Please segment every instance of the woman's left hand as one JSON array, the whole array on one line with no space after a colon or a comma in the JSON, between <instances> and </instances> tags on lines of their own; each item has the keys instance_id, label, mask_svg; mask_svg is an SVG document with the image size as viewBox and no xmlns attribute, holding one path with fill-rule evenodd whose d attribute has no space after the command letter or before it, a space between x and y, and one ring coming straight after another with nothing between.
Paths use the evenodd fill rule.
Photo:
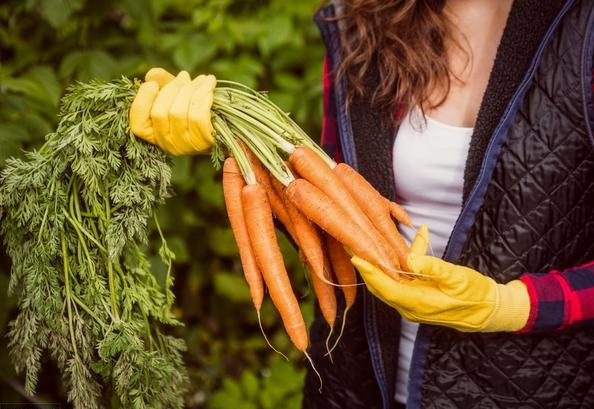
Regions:
<instances>
[{"instance_id":1,"label":"woman's left hand","mask_svg":"<svg viewBox=\"0 0 594 409\"><path fill-rule=\"evenodd\" d=\"M162 68L152 68L145 76L145 82L141 84L131 106L129 118L131 131L137 136L151 143L155 144L174 155L183 155L207 153L215 143L214 130L211 121L211 107L213 102L216 79L213 75L200 75L192 80L190 76L186 71L181 71L176 77Z\"/></svg>"},{"instance_id":2,"label":"woman's left hand","mask_svg":"<svg viewBox=\"0 0 594 409\"><path fill-rule=\"evenodd\" d=\"M412 280L403 276L400 281L396 281L371 264L355 256L351 260L360 273L370 292L397 310L406 319L416 322L447 326L465 332L482 332L515 331L522 329L527 321L530 309L530 299L525 285L519 280L514 280L506 284L498 284L492 279L472 269L452 264L437 258L411 252L408 259Z\"/></svg>"}]
</instances>

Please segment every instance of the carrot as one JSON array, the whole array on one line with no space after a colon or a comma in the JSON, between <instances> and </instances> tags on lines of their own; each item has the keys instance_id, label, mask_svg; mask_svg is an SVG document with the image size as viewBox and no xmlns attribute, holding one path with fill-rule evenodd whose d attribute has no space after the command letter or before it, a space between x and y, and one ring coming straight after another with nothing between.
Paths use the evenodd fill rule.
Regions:
<instances>
[{"instance_id":1,"label":"carrot","mask_svg":"<svg viewBox=\"0 0 594 409\"><path fill-rule=\"evenodd\" d=\"M291 220L297 240L295 240L307 262L318 279L330 285L334 284L324 275L324 255L322 245L322 241L319 233L315 226L295 207L285 195L285 186L275 178L271 178L272 184L277 194L283 197L283 202Z\"/></svg>"},{"instance_id":2,"label":"carrot","mask_svg":"<svg viewBox=\"0 0 594 409\"><path fill-rule=\"evenodd\" d=\"M277 242L270 204L267 197L266 189L260 184L245 185L242 191L242 201L247 228L257 264L261 270L272 300L280 314L289 337L298 350L305 352L308 345L308 336L305 324L296 298L291 286L280 249Z\"/></svg>"},{"instance_id":3,"label":"carrot","mask_svg":"<svg viewBox=\"0 0 594 409\"><path fill-rule=\"evenodd\" d=\"M287 186L285 194L289 201L294 204L297 209L310 220L351 250L360 257L382 268L385 268L385 259L381 254L376 246L371 241L367 240L363 230L357 224L353 222L350 216L344 209L337 205L323 192L305 179L296 179Z\"/></svg>"},{"instance_id":4,"label":"carrot","mask_svg":"<svg viewBox=\"0 0 594 409\"><path fill-rule=\"evenodd\" d=\"M258 312L260 311L264 294L264 290L261 272L257 265L253 250L250 241L244 215L241 198L242 189L246 185L239 168L238 164L234 158L230 157L225 160L223 167L223 190L226 209L231 226L238 248L245 278L248 284L251 296L254 306Z\"/></svg>"},{"instance_id":5,"label":"carrot","mask_svg":"<svg viewBox=\"0 0 594 409\"><path fill-rule=\"evenodd\" d=\"M284 195L285 186L277 179L273 177L269 177L272 184L272 186L275 192L278 196L282 198ZM286 209L286 203L284 200L283 202Z\"/></svg>"},{"instance_id":6,"label":"carrot","mask_svg":"<svg viewBox=\"0 0 594 409\"><path fill-rule=\"evenodd\" d=\"M362 176L351 167L344 163L340 163L332 170L340 178L353 198L369 218L377 229L387 240L393 250L396 254L400 265L406 270L408 270L407 262L408 246L398 231L390 215L390 210L386 204L385 198Z\"/></svg>"},{"instance_id":7,"label":"carrot","mask_svg":"<svg viewBox=\"0 0 594 409\"><path fill-rule=\"evenodd\" d=\"M397 221L407 226L412 228L413 226L412 222L409 217L405 210L398 204L389 200L386 198L384 198L391 214Z\"/></svg>"},{"instance_id":8,"label":"carrot","mask_svg":"<svg viewBox=\"0 0 594 409\"><path fill-rule=\"evenodd\" d=\"M330 235L325 235L325 243L328 256L332 269L337 280L340 285L345 299L346 309L349 309L354 303L357 290L357 282L355 269L350 260L350 257L341 244Z\"/></svg>"},{"instance_id":9,"label":"carrot","mask_svg":"<svg viewBox=\"0 0 594 409\"><path fill-rule=\"evenodd\" d=\"M248 285L253 304L256 310L259 326L263 336L269 347L287 359L285 355L273 346L266 335L262 325L260 312L264 294L264 286L261 272L257 264L250 240L244 215L241 195L243 188L246 184L240 170L239 166L234 158L230 157L225 160L223 167L223 190L226 209L233 233L235 239L239 250L244 276Z\"/></svg>"},{"instance_id":10,"label":"carrot","mask_svg":"<svg viewBox=\"0 0 594 409\"><path fill-rule=\"evenodd\" d=\"M328 351L329 355L338 344L344 331L347 315L355 301L357 288L357 281L355 269L350 260L350 257L343 247L339 242L329 235L325 235L325 244L329 260L337 280L340 285L345 301L345 308L343 312L342 322L340 332L332 347Z\"/></svg>"},{"instance_id":11,"label":"carrot","mask_svg":"<svg viewBox=\"0 0 594 409\"><path fill-rule=\"evenodd\" d=\"M304 255L313 272L317 279L331 285L332 283L324 276L324 254L320 234L317 228L292 204L288 198L285 198L286 208L293 224L295 233L297 237L297 243Z\"/></svg>"},{"instance_id":12,"label":"carrot","mask_svg":"<svg viewBox=\"0 0 594 409\"><path fill-rule=\"evenodd\" d=\"M389 273L399 268L397 257L393 253L387 241L377 230L357 202L351 195L337 174L332 171L320 156L309 148L304 146L299 146L289 157L289 161L301 176L326 194L337 205L333 207L341 207L360 228L362 232L360 240L369 242L369 246L376 246L379 252L384 260L381 265L387 266L386 272Z\"/></svg>"},{"instance_id":13,"label":"carrot","mask_svg":"<svg viewBox=\"0 0 594 409\"><path fill-rule=\"evenodd\" d=\"M247 146L243 145L246 153L252 166L257 181L265 188L270 205L273 213L276 217L285 227L292 238L296 243L296 235L289 216L282 200L273 187L271 179L275 179L270 177L269 172L264 167L259 160Z\"/></svg>"},{"instance_id":14,"label":"carrot","mask_svg":"<svg viewBox=\"0 0 594 409\"><path fill-rule=\"evenodd\" d=\"M337 313L337 306L336 297L333 286L327 283L331 278L331 271L328 264L322 268L323 272L327 274L323 280L319 277L315 273L311 274L311 279L321 312L330 329L326 342L326 346L328 353L330 353L329 342L331 335L332 335Z\"/></svg>"}]
</instances>

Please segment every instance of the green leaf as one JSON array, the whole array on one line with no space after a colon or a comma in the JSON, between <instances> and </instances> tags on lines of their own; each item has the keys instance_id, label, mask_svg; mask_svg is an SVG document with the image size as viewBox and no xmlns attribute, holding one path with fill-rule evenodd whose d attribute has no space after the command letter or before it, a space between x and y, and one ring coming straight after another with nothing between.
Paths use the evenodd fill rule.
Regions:
<instances>
[{"instance_id":1,"label":"green leaf","mask_svg":"<svg viewBox=\"0 0 594 409\"><path fill-rule=\"evenodd\" d=\"M43 91L43 95L39 95L39 98L43 99L51 104L52 106L57 107L62 92L62 88L53 69L50 66L42 65L32 68L27 75L27 76L37 83Z\"/></svg>"},{"instance_id":2,"label":"green leaf","mask_svg":"<svg viewBox=\"0 0 594 409\"><path fill-rule=\"evenodd\" d=\"M0 123L0 147L3 147L0 150L0 166L4 166L5 160L12 156L20 156L20 146L29 139L29 135L27 131L24 127L14 124L4 124Z\"/></svg>"},{"instance_id":3,"label":"green leaf","mask_svg":"<svg viewBox=\"0 0 594 409\"><path fill-rule=\"evenodd\" d=\"M295 91L302 92L303 90L303 80L294 75L289 73L281 72L275 76L275 84L280 87L287 90L291 91Z\"/></svg>"},{"instance_id":4,"label":"green leaf","mask_svg":"<svg viewBox=\"0 0 594 409\"><path fill-rule=\"evenodd\" d=\"M83 58L83 54L81 51L75 50L66 55L62 60L59 69L59 73L60 77L64 78L72 76L79 65L82 58Z\"/></svg>"},{"instance_id":5,"label":"green leaf","mask_svg":"<svg viewBox=\"0 0 594 409\"><path fill-rule=\"evenodd\" d=\"M216 254L222 256L234 257L238 255L238 251L233 234L230 228L213 227L208 233L208 243L211 250Z\"/></svg>"},{"instance_id":6,"label":"green leaf","mask_svg":"<svg viewBox=\"0 0 594 409\"><path fill-rule=\"evenodd\" d=\"M221 390L212 395L208 402L208 408L213 409L222 409L237 408L242 404L243 400L241 393L241 389L238 383L232 379L226 378L223 382L223 386Z\"/></svg>"},{"instance_id":7,"label":"green leaf","mask_svg":"<svg viewBox=\"0 0 594 409\"><path fill-rule=\"evenodd\" d=\"M198 28L206 24L212 18L214 14L214 10L209 7L203 7L201 8L196 8L192 13L192 22L195 27Z\"/></svg>"},{"instance_id":8,"label":"green leaf","mask_svg":"<svg viewBox=\"0 0 594 409\"><path fill-rule=\"evenodd\" d=\"M286 112L291 112L296 103L297 95L293 92L271 91L270 90L269 95L270 99Z\"/></svg>"},{"instance_id":9,"label":"green leaf","mask_svg":"<svg viewBox=\"0 0 594 409\"><path fill-rule=\"evenodd\" d=\"M138 27L138 33L136 37L141 44L150 44L156 36L157 32L155 29L156 22L155 13L153 5L153 1L147 0L120 0L120 5L129 18L128 25Z\"/></svg>"},{"instance_id":10,"label":"green leaf","mask_svg":"<svg viewBox=\"0 0 594 409\"><path fill-rule=\"evenodd\" d=\"M34 80L30 78L22 77L16 78L8 78L3 80L2 85L7 91L15 92L20 93L33 97L39 97L44 94L44 90L40 84Z\"/></svg>"},{"instance_id":11,"label":"green leaf","mask_svg":"<svg viewBox=\"0 0 594 409\"><path fill-rule=\"evenodd\" d=\"M256 400L258 395L259 389L259 382L256 376L250 370L245 370L242 375L240 382L241 382L243 392L247 399L252 400Z\"/></svg>"},{"instance_id":12,"label":"green leaf","mask_svg":"<svg viewBox=\"0 0 594 409\"><path fill-rule=\"evenodd\" d=\"M209 61L215 54L217 50L216 45L204 34L195 34L188 37L180 43L177 46L173 54L173 60L177 67L182 70L193 71L198 66Z\"/></svg>"},{"instance_id":13,"label":"green leaf","mask_svg":"<svg viewBox=\"0 0 594 409\"><path fill-rule=\"evenodd\" d=\"M242 275L235 273L224 272L220 271L215 273L214 278L214 285L216 293L223 297L235 302L249 302L251 298L248 287Z\"/></svg>"},{"instance_id":14,"label":"green leaf","mask_svg":"<svg viewBox=\"0 0 594 409\"><path fill-rule=\"evenodd\" d=\"M258 82L258 78L264 71L264 67L258 59L245 55L243 55L235 59L220 59L212 64L213 71L218 78L224 79L228 79L242 83L250 87L255 87Z\"/></svg>"},{"instance_id":15,"label":"green leaf","mask_svg":"<svg viewBox=\"0 0 594 409\"><path fill-rule=\"evenodd\" d=\"M226 393L226 391L219 391L212 395L208 401L207 405L209 409L224 409L235 408L242 403L241 399L234 396L231 396Z\"/></svg>"},{"instance_id":16,"label":"green leaf","mask_svg":"<svg viewBox=\"0 0 594 409\"><path fill-rule=\"evenodd\" d=\"M293 30L293 25L289 16L280 14L275 16L270 17L263 21L263 33L258 41L259 48L263 55L267 56L273 51L288 43L291 37Z\"/></svg>"},{"instance_id":17,"label":"green leaf","mask_svg":"<svg viewBox=\"0 0 594 409\"><path fill-rule=\"evenodd\" d=\"M172 181L176 187L180 191L187 191L193 188L195 182L191 176L191 158L187 156L177 156L173 158L173 164Z\"/></svg>"},{"instance_id":18,"label":"green leaf","mask_svg":"<svg viewBox=\"0 0 594 409\"><path fill-rule=\"evenodd\" d=\"M224 202L222 188L220 181L220 173L216 172L208 158L202 157L197 164L194 173L194 177L189 181L196 189L201 203L216 208L223 209Z\"/></svg>"},{"instance_id":19,"label":"green leaf","mask_svg":"<svg viewBox=\"0 0 594 409\"><path fill-rule=\"evenodd\" d=\"M41 12L45 18L53 27L57 28L65 24L72 14L82 8L83 4L83 0L40 0Z\"/></svg>"},{"instance_id":20,"label":"green leaf","mask_svg":"<svg viewBox=\"0 0 594 409\"><path fill-rule=\"evenodd\" d=\"M168 247L175 256L175 263L186 263L190 259L190 255L188 249L187 244L183 238L179 236L168 235L167 240Z\"/></svg>"},{"instance_id":21,"label":"green leaf","mask_svg":"<svg viewBox=\"0 0 594 409\"><path fill-rule=\"evenodd\" d=\"M115 59L103 50L91 50L81 52L75 51L67 55L62 62L60 66L59 73L62 78L74 76L79 80L84 82L93 79L110 79L117 76L118 65Z\"/></svg>"}]
</instances>

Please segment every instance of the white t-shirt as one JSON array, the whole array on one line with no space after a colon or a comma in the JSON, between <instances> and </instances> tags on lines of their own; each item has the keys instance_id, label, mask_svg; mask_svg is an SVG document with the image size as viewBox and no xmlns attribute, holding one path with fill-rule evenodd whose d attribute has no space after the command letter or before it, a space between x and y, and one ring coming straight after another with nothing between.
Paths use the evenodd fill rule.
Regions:
<instances>
[{"instance_id":1,"label":"white t-shirt","mask_svg":"<svg viewBox=\"0 0 594 409\"><path fill-rule=\"evenodd\" d=\"M393 164L397 197L396 201L404 207L412 221L413 225L425 224L429 227L431 247L428 254L438 257L442 256L452 230L461 210L463 189L463 175L473 128L451 126L427 117L425 122L419 109L413 109L406 117L399 127L393 148ZM408 395L408 376L418 325L403 318L400 337L396 392L395 398L398 402L405 403ZM414 237L414 230L402 226L401 231L405 239L410 242Z\"/></svg>"}]
</instances>

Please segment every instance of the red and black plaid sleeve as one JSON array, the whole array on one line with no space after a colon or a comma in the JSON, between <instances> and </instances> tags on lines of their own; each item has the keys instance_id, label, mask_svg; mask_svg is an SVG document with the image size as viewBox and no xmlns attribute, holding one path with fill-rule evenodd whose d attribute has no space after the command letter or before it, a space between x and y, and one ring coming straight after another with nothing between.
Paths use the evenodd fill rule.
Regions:
<instances>
[{"instance_id":1,"label":"red and black plaid sleeve","mask_svg":"<svg viewBox=\"0 0 594 409\"><path fill-rule=\"evenodd\" d=\"M571 326L581 326L594 327L594 261L581 266L559 271L554 270L545 274L526 274L521 277L521 281L526 285L531 303L531 308L527 325L519 332L550 331L557 331L565 329Z\"/></svg>"},{"instance_id":2,"label":"red and black plaid sleeve","mask_svg":"<svg viewBox=\"0 0 594 409\"><path fill-rule=\"evenodd\" d=\"M332 66L327 54L324 59L323 68L323 110L322 125L321 146L337 163L342 161L341 153L338 130L336 102L334 92L334 84L332 74Z\"/></svg>"}]
</instances>

